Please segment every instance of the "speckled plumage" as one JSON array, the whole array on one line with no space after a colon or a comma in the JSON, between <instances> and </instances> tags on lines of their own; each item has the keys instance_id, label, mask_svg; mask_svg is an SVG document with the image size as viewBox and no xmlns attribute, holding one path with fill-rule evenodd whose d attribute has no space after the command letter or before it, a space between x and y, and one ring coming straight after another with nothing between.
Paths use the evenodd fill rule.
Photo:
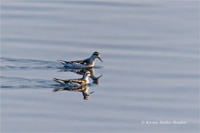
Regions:
<instances>
[{"instance_id":1,"label":"speckled plumage","mask_svg":"<svg viewBox=\"0 0 200 133\"><path fill-rule=\"evenodd\" d=\"M90 72L86 72L83 76L82 78L78 79L71 79L65 80L54 78L53 80L61 84L62 85L66 86L75 87L82 86L88 84L89 82L88 76L90 75Z\"/></svg>"},{"instance_id":2,"label":"speckled plumage","mask_svg":"<svg viewBox=\"0 0 200 133\"><path fill-rule=\"evenodd\" d=\"M103 62L101 58L100 57L100 53L98 52L94 52L91 57L90 57L86 59L81 60L71 61L57 60L61 63L66 67L73 68L88 68L93 67L95 63L95 59L97 58L101 61Z\"/></svg>"}]
</instances>

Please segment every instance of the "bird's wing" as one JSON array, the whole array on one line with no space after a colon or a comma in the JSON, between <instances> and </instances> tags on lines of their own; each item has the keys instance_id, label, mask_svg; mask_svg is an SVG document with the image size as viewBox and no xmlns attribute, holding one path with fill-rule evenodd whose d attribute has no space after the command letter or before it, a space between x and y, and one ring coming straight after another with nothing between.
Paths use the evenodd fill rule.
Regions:
<instances>
[{"instance_id":1,"label":"bird's wing","mask_svg":"<svg viewBox=\"0 0 200 133\"><path fill-rule=\"evenodd\" d=\"M65 80L54 78L53 80L59 83L65 84L68 83L75 83L77 79L73 79Z\"/></svg>"},{"instance_id":2,"label":"bird's wing","mask_svg":"<svg viewBox=\"0 0 200 133\"><path fill-rule=\"evenodd\" d=\"M76 84L82 84L84 81L80 79L74 79L69 81L71 82L69 83Z\"/></svg>"},{"instance_id":3,"label":"bird's wing","mask_svg":"<svg viewBox=\"0 0 200 133\"><path fill-rule=\"evenodd\" d=\"M59 83L64 84L66 82L64 80L55 78L52 80L55 81Z\"/></svg>"},{"instance_id":4,"label":"bird's wing","mask_svg":"<svg viewBox=\"0 0 200 133\"><path fill-rule=\"evenodd\" d=\"M82 60L70 61L58 60L60 63L65 63L63 64L71 63L75 63L86 64L84 63L88 64L86 63L90 60L88 59L84 59Z\"/></svg>"}]
</instances>

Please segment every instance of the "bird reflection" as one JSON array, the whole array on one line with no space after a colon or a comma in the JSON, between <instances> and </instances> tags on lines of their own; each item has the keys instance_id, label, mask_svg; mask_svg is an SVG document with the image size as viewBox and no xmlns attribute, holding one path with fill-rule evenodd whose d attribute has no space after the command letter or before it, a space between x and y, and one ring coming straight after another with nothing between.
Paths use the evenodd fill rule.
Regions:
<instances>
[{"instance_id":1,"label":"bird reflection","mask_svg":"<svg viewBox=\"0 0 200 133\"><path fill-rule=\"evenodd\" d=\"M94 91L90 92L89 91L89 86L87 85L82 85L84 86L74 87L62 87L60 86L59 88L55 88L53 91L55 92L60 91L71 91L78 92L82 92L83 98L84 100L88 100L90 95L90 94L94 93Z\"/></svg>"}]
</instances>

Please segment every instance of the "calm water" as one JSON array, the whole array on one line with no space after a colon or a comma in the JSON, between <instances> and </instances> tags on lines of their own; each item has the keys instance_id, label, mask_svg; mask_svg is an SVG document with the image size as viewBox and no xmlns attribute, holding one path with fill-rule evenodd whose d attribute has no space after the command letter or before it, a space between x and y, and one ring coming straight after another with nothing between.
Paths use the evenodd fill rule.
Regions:
<instances>
[{"instance_id":1,"label":"calm water","mask_svg":"<svg viewBox=\"0 0 200 133\"><path fill-rule=\"evenodd\" d=\"M130 0L110 0L109 2L97 0L77 1L51 1L41 0L37 1L27 0L21 1L9 0L3 0L1 4L1 99L1 132L8 132L109 132L140 132L144 133L157 132L180 132L197 133L199 129L199 10L199 1L178 1L162 2L162 0L146 2L138 2ZM55 82L51 81L54 77L64 79L79 78L82 76L73 72L61 70L62 65L57 62L58 59L69 60L83 59L88 57L95 51L99 51L104 62L96 61L96 66L103 66L103 68L94 68L95 76L103 75L99 80L99 84L89 86L89 92L95 92L90 95L88 100L84 100L81 92L71 92L67 91L53 92ZM180 124L169 123L174 121ZM167 123L161 125L161 121Z\"/></svg>"}]
</instances>

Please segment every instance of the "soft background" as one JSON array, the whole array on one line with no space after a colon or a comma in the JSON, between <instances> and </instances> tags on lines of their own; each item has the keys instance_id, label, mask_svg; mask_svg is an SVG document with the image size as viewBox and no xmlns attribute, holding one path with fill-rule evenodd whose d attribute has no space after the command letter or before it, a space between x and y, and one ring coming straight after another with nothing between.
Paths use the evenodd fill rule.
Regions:
<instances>
[{"instance_id":1,"label":"soft background","mask_svg":"<svg viewBox=\"0 0 200 133\"><path fill-rule=\"evenodd\" d=\"M161 1L162 0L152 1L117 0L103 1L99 0L75 1L62 0L58 1L41 0L37 1L29 0L3 0L1 4L1 122L1 131L3 132L70 132L74 131L79 132L135 132L148 133L152 132L197 133L199 128L199 11L199 2L194 0L183 1L179 0ZM97 60L95 64L105 66L100 69L95 69L96 76L103 75L100 79L99 85L90 87L90 91L94 91L88 101L83 100L82 94L78 92L53 92L53 83L52 78L56 77L65 79L74 78L78 78L81 76L71 72L59 72L58 66L62 66L55 60L59 59L70 60L82 59L90 56L95 51L99 51L104 62L103 64ZM141 124L142 121L161 121L186 121L188 124L176 125L153 125Z\"/></svg>"}]
</instances>

